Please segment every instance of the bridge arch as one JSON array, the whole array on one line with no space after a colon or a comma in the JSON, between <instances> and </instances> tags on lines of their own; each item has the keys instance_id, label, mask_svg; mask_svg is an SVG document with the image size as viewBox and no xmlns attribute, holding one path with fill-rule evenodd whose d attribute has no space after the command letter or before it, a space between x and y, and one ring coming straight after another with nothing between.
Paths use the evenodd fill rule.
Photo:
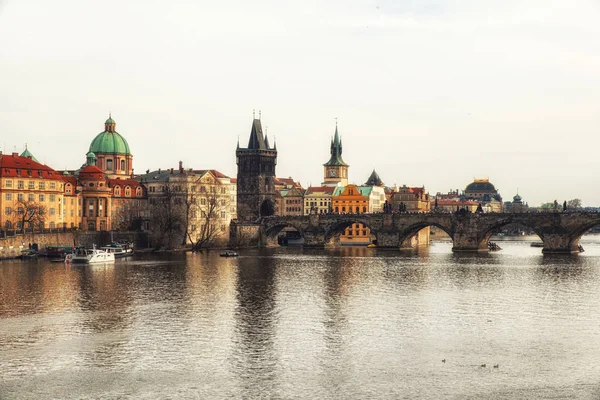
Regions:
<instances>
[{"instance_id":1,"label":"bridge arch","mask_svg":"<svg viewBox=\"0 0 600 400\"><path fill-rule=\"evenodd\" d=\"M303 239L305 237L305 233L301 226L291 221L276 220L270 223L263 225L261 233L260 243L262 247L275 247L279 245L278 241L278 237L282 230L289 227L295 229Z\"/></svg>"},{"instance_id":2,"label":"bridge arch","mask_svg":"<svg viewBox=\"0 0 600 400\"><path fill-rule=\"evenodd\" d=\"M331 247L332 246L338 246L340 243L340 238L346 229L353 226L355 224L359 224L368 229L369 236L375 236L377 241L377 226L369 218L361 217L361 214L348 214L346 215L342 215L339 219L327 226L324 237L325 246Z\"/></svg>"},{"instance_id":3,"label":"bridge arch","mask_svg":"<svg viewBox=\"0 0 600 400\"><path fill-rule=\"evenodd\" d=\"M478 241L477 245L480 250L487 250L490 238L503 227L512 224L517 224L526 227L535 233L543 243L544 239L544 235L542 229L534 223L533 223L527 218L528 214L522 214L523 217L516 216L511 215L507 217L501 218L495 221L490 225L486 226L478 235Z\"/></svg>"},{"instance_id":4,"label":"bridge arch","mask_svg":"<svg viewBox=\"0 0 600 400\"><path fill-rule=\"evenodd\" d=\"M438 222L430 221L425 220L425 221L414 223L405 227L402 227L399 237L399 244L401 249L405 249L412 248L412 241L415 236L423 229L429 227L436 227L440 229L446 233L453 241L454 237L454 233L452 228L444 225Z\"/></svg>"},{"instance_id":5,"label":"bridge arch","mask_svg":"<svg viewBox=\"0 0 600 400\"><path fill-rule=\"evenodd\" d=\"M579 243L582 236L590 229L596 226L600 225L600 215L595 215L590 221L583 224L574 229L571 233L569 240L569 247L573 252L579 251Z\"/></svg>"}]
</instances>

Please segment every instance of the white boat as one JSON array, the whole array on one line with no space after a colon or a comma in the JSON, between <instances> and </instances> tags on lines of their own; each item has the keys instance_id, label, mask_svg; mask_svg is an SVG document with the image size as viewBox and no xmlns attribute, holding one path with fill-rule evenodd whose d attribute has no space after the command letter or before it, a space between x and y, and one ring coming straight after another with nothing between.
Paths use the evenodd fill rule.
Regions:
<instances>
[{"instance_id":1,"label":"white boat","mask_svg":"<svg viewBox=\"0 0 600 400\"><path fill-rule=\"evenodd\" d=\"M133 254L133 249L128 247L125 247L114 243L107 246L101 247L102 248L100 249L113 254L115 258L120 258L130 256L134 255Z\"/></svg>"},{"instance_id":2,"label":"white boat","mask_svg":"<svg viewBox=\"0 0 600 400\"><path fill-rule=\"evenodd\" d=\"M66 255L65 260L66 263L92 264L105 263L112 263L115 261L115 257L114 253L110 253L102 249L96 249L95 245L93 249L77 249L75 253Z\"/></svg>"}]
</instances>

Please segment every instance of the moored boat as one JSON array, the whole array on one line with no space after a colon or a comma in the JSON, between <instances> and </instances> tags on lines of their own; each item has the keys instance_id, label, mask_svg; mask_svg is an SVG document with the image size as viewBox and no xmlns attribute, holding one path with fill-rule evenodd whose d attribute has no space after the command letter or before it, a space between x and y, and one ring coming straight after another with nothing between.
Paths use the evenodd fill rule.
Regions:
<instances>
[{"instance_id":1,"label":"moored boat","mask_svg":"<svg viewBox=\"0 0 600 400\"><path fill-rule=\"evenodd\" d=\"M77 249L75 253L70 254L66 255L65 259L65 263L84 264L113 263L115 260L115 256L113 253L109 253L101 249L97 249L94 245L93 249Z\"/></svg>"},{"instance_id":2,"label":"moored boat","mask_svg":"<svg viewBox=\"0 0 600 400\"><path fill-rule=\"evenodd\" d=\"M101 250L114 254L115 259L116 258L121 258L131 256L133 255L133 249L116 243L112 243L107 246L101 247Z\"/></svg>"},{"instance_id":3,"label":"moored boat","mask_svg":"<svg viewBox=\"0 0 600 400\"><path fill-rule=\"evenodd\" d=\"M219 255L222 257L237 257L238 255L239 254L231 250L226 250Z\"/></svg>"}]
</instances>

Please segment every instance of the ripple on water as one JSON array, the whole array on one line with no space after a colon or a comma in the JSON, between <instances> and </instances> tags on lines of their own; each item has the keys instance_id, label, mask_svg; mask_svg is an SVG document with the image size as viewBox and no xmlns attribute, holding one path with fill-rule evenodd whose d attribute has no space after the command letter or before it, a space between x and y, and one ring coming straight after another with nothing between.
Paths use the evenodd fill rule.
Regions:
<instances>
[{"instance_id":1,"label":"ripple on water","mask_svg":"<svg viewBox=\"0 0 600 400\"><path fill-rule=\"evenodd\" d=\"M224 259L213 253L159 256L148 255L105 268L59 266L42 262L23 267L23 263L3 263L0 269L0 391L2 399L45 398L83 399L142 398L490 398L598 398L600 321L600 242L583 242L587 252L574 257L546 257L526 243L502 242L503 251L482 255L452 255L449 243L437 243L418 252L388 252L359 248L324 251L285 249L243 252L238 259Z\"/></svg>"}]
</instances>

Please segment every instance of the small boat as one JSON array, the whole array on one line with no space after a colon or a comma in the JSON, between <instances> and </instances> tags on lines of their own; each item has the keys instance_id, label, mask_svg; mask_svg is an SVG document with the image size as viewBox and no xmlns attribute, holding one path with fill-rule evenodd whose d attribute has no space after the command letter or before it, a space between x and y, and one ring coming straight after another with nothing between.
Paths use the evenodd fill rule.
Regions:
<instances>
[{"instance_id":1,"label":"small boat","mask_svg":"<svg viewBox=\"0 0 600 400\"><path fill-rule=\"evenodd\" d=\"M231 250L227 250L221 253L220 254L221 257L237 257L238 255L239 254Z\"/></svg>"},{"instance_id":2,"label":"small boat","mask_svg":"<svg viewBox=\"0 0 600 400\"><path fill-rule=\"evenodd\" d=\"M376 246L375 244L371 243L367 245L367 248L375 248Z\"/></svg>"},{"instance_id":3,"label":"small boat","mask_svg":"<svg viewBox=\"0 0 600 400\"><path fill-rule=\"evenodd\" d=\"M32 249L24 249L26 250L22 250L20 255L17 257L23 260L37 259L38 258L38 254L36 250Z\"/></svg>"},{"instance_id":4,"label":"small boat","mask_svg":"<svg viewBox=\"0 0 600 400\"><path fill-rule=\"evenodd\" d=\"M113 263L115 260L115 256L113 253L109 253L101 249L97 249L95 246L91 249L77 249L75 253L70 254L66 255L65 259L65 263L84 264Z\"/></svg>"},{"instance_id":5,"label":"small boat","mask_svg":"<svg viewBox=\"0 0 600 400\"><path fill-rule=\"evenodd\" d=\"M534 242L529 246L534 247L543 247L544 245L544 243L542 242Z\"/></svg>"},{"instance_id":6,"label":"small boat","mask_svg":"<svg viewBox=\"0 0 600 400\"><path fill-rule=\"evenodd\" d=\"M119 244L115 243L112 243L107 246L101 247L101 250L104 250L105 252L114 254L115 259L116 258L121 258L131 256L133 255L133 249L128 247L125 247Z\"/></svg>"}]
</instances>

